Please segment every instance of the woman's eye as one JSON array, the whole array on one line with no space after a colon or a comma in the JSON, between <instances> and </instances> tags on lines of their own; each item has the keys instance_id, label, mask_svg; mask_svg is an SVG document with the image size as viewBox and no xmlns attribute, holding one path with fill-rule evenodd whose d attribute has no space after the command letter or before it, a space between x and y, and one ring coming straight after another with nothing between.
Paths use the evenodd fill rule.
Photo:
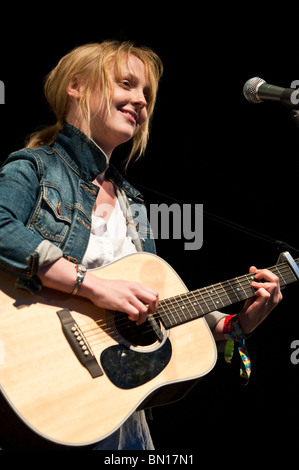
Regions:
<instances>
[{"instance_id":1,"label":"woman's eye","mask_svg":"<svg viewBox=\"0 0 299 470\"><path fill-rule=\"evenodd\" d=\"M128 80L122 80L122 82L121 82L124 87L129 88L131 87L130 81Z\"/></svg>"}]
</instances>

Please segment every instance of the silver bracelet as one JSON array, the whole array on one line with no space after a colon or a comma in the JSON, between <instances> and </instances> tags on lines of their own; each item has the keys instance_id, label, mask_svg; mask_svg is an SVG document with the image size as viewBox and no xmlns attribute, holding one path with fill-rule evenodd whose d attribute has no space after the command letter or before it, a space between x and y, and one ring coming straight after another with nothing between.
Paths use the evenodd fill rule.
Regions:
<instances>
[{"instance_id":1,"label":"silver bracelet","mask_svg":"<svg viewBox=\"0 0 299 470\"><path fill-rule=\"evenodd\" d=\"M85 277L85 275L87 271L86 267L81 264L77 264L76 267L77 272L77 276L73 291L72 290L72 295L76 295L80 286L82 283Z\"/></svg>"}]
</instances>

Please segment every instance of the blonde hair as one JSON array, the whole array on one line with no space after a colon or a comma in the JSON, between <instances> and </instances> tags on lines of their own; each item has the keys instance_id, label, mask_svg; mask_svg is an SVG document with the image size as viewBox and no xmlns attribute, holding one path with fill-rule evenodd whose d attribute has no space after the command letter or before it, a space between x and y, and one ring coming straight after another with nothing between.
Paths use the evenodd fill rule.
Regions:
<instances>
[{"instance_id":1,"label":"blonde hair","mask_svg":"<svg viewBox=\"0 0 299 470\"><path fill-rule=\"evenodd\" d=\"M100 85L102 104L106 104L109 111L112 97L113 85L110 69L111 61L115 60L115 71L120 77L124 60L128 60L130 54L134 55L144 63L149 86L149 93L147 97L147 110L148 118L145 123L141 126L133 137L132 147L127 164L136 153L138 159L145 150L149 135L149 127L155 105L159 81L163 72L163 66L161 60L155 52L144 46L136 46L130 41L121 42L112 40L99 43L85 44L74 49L62 58L51 72L47 75L44 86L45 96L57 121L54 125L47 127L32 134L26 146L33 148L45 145L52 145L66 122L66 117L68 112L69 96L67 92L67 87L72 80L82 80L85 84L85 92L79 102L79 110L90 123L90 96L96 85Z\"/></svg>"}]
</instances>

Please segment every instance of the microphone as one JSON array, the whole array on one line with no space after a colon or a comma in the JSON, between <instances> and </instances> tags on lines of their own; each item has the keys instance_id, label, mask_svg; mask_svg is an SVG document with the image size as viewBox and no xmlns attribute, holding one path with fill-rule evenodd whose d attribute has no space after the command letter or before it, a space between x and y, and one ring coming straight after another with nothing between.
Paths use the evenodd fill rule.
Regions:
<instances>
[{"instance_id":1,"label":"microphone","mask_svg":"<svg viewBox=\"0 0 299 470\"><path fill-rule=\"evenodd\" d=\"M252 103L259 103L265 100L274 101L278 101L283 104L291 107L294 109L299 109L299 99L297 98L298 90L291 88L284 88L269 84L259 77L255 77L250 79L244 84L243 89L243 93L246 99ZM291 87L293 84L294 86L299 85L299 81L292 81Z\"/></svg>"}]
</instances>

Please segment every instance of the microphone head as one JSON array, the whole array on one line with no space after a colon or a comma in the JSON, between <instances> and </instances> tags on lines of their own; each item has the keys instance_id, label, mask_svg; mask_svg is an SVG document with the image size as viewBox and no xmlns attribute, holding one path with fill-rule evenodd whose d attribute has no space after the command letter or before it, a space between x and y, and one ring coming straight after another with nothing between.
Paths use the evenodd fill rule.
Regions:
<instances>
[{"instance_id":1,"label":"microphone head","mask_svg":"<svg viewBox=\"0 0 299 470\"><path fill-rule=\"evenodd\" d=\"M250 79L244 84L243 89L243 93L245 98L249 101L253 103L258 103L262 102L257 93L258 89L261 84L266 83L265 80L264 80L259 77L255 77Z\"/></svg>"}]
</instances>

